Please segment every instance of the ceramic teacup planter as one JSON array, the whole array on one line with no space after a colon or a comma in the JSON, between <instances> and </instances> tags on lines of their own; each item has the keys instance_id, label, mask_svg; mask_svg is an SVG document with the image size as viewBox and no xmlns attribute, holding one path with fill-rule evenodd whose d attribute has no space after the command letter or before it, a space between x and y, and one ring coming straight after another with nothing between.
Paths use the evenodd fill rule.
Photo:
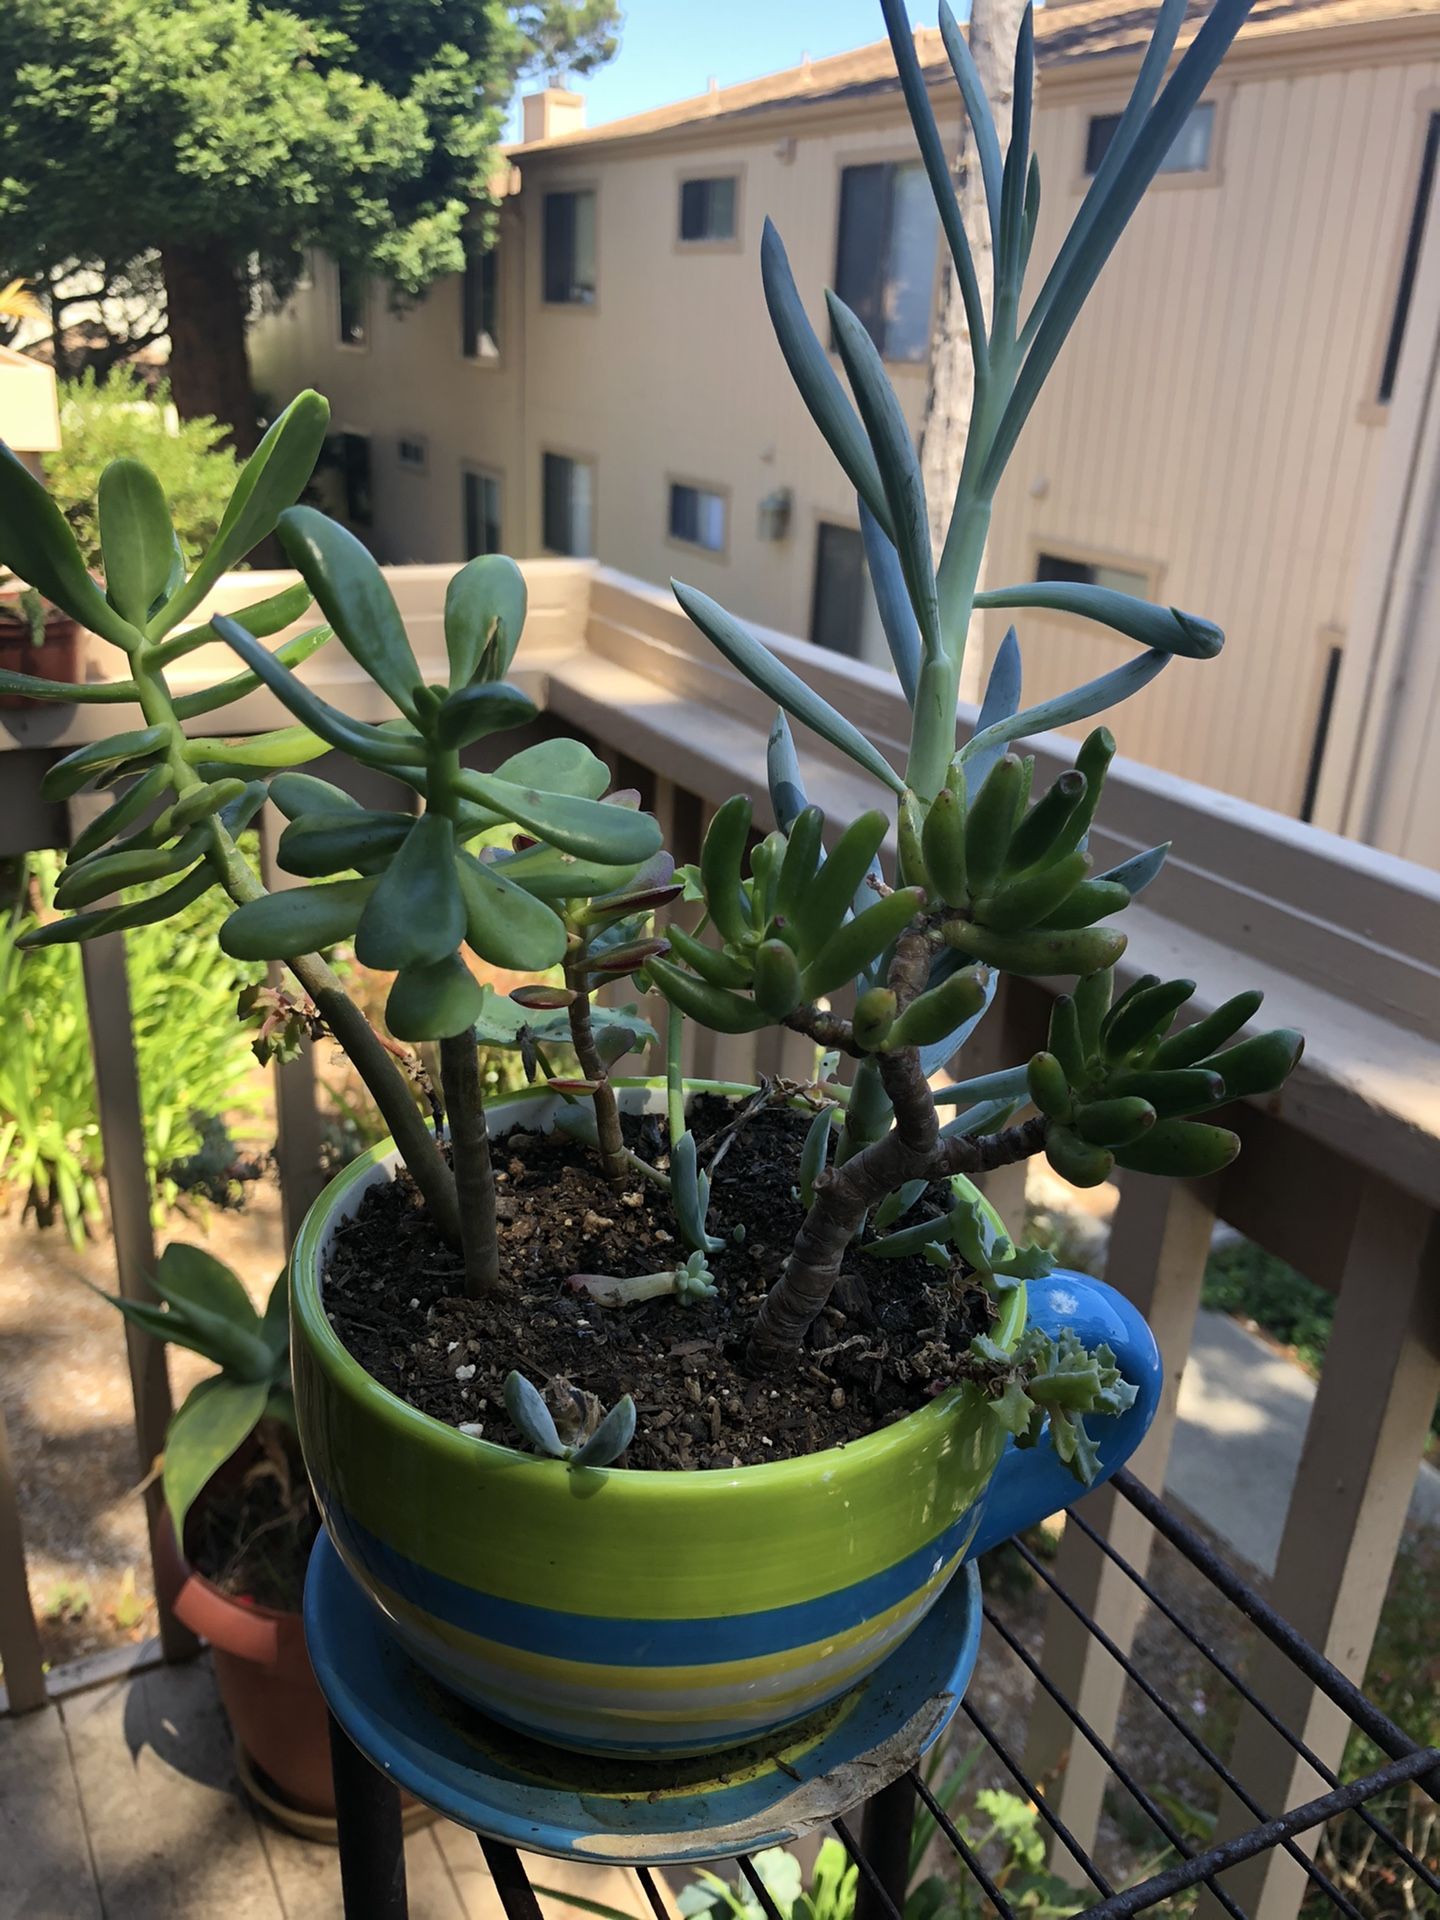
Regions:
<instances>
[{"instance_id":1,"label":"ceramic teacup planter","mask_svg":"<svg viewBox=\"0 0 1440 1920\"><path fill-rule=\"evenodd\" d=\"M439 1681L501 1722L565 1748L651 1755L725 1747L772 1733L858 1685L921 1620L965 1558L1064 1506L1075 1484L1045 1444L1023 1453L1010 1449L968 1385L863 1440L808 1457L729 1471L675 1472L575 1468L465 1436L407 1405L373 1380L342 1345L325 1316L322 1281L329 1240L372 1183L390 1178L395 1155L378 1148L354 1163L320 1196L297 1241L292 1270L293 1373L302 1443L328 1529L347 1566L413 1658ZM1142 1438L1158 1397L1159 1359L1146 1323L1114 1290L1083 1276L1058 1272L1013 1293L1001 1339L1018 1339L1027 1314L1110 1346L1138 1396L1127 1414L1096 1423L1105 1474L1121 1464ZM491 1105L494 1130L545 1128L557 1102L552 1095L522 1095ZM631 1107L661 1105L663 1093L632 1089L622 1096Z\"/></svg>"}]
</instances>

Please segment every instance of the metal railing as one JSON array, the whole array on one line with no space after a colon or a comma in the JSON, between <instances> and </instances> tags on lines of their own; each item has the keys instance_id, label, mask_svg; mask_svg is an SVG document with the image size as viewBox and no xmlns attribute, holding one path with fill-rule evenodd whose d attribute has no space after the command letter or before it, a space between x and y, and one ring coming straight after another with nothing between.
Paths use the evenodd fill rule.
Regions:
<instances>
[{"instance_id":1,"label":"metal railing","mask_svg":"<svg viewBox=\"0 0 1440 1920\"><path fill-rule=\"evenodd\" d=\"M1142 1485L1160 1491L1214 1224L1223 1220L1337 1295L1335 1326L1301 1457L1269 1596L1278 1613L1350 1680L1362 1678L1440 1379L1440 875L1123 760L1111 773L1095 849L1103 865L1165 839L1176 844L1164 874L1125 918L1131 942L1121 972L1195 976L1198 1012L1247 985L1265 988L1267 1019L1304 1030L1308 1051L1283 1094L1224 1115L1245 1140L1241 1159L1214 1180L1174 1185L1123 1177L1106 1274L1147 1313L1167 1360L1167 1394L1132 1471ZM768 825L764 761L771 706L719 658L661 590L581 561L526 563L532 598L522 680L544 712L540 726L581 733L659 816L676 859L694 859L710 811L739 787L755 795L757 826ZM1048 1620L1044 1668L1101 1744L1114 1736L1151 1536L1132 1504L1105 1490L1088 1501L1089 1525L1067 1529L1059 1570L1068 1593L1104 1635L1082 1632L1058 1595ZM1301 1753L1251 1707L1236 1739L1222 1833L1249 1825L1248 1804L1289 1808L1328 1790L1348 1723L1314 1679L1280 1658L1254 1678L1258 1694L1302 1739ZM121 952L110 941L92 950L85 975L101 1062L100 1103L122 1287L143 1290L152 1250L147 1219L127 1216L125 1192L144 1194ZM0 853L63 843L69 823L38 803L42 767L94 725L86 709L5 717L0 733ZM1048 1805L1082 1847L1092 1845L1109 1770L1042 1695L1032 1716L1024 1767L1029 1777L1059 1779ZM887 675L770 634L775 650L898 759L907 715ZM25 1589L14 1497L0 1440L0 1647L12 1709L45 1698ZM1027 1057L1043 1041L1050 991L1046 983L1008 980L965 1063L976 1072ZM315 1129L308 1062L281 1075L281 1170L290 1225L315 1191ZM734 1038L693 1033L691 1069L732 1078L808 1071L808 1044L789 1033ZM444 567L413 567L389 574L419 657L440 660ZM833 753L802 746L811 796L837 821L874 802L865 777ZM152 1348L132 1335L130 1355L142 1459L158 1449L168 1402ZM1253 1912L1267 1920L1294 1913L1300 1870L1282 1849L1257 1862ZM340 706L379 719L378 695L333 648L305 670ZM993 1177L992 1197L1012 1219L1023 1206L1024 1168ZM256 693L234 715L236 732L278 724L270 696ZM1048 781L1073 751L1058 735L1027 742ZM216 598L255 597L255 575Z\"/></svg>"}]
</instances>

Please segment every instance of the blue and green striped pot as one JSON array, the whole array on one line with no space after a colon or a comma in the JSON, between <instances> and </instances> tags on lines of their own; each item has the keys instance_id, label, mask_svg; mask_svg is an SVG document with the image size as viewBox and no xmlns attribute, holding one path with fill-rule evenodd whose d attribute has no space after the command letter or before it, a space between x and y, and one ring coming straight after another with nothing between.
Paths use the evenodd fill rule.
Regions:
<instances>
[{"instance_id":1,"label":"blue and green striped pot","mask_svg":"<svg viewBox=\"0 0 1440 1920\"><path fill-rule=\"evenodd\" d=\"M857 1686L920 1623L964 1558L1063 1507L1075 1488L1046 1445L1015 1453L968 1386L951 1391L899 1422L849 1445L800 1459L723 1471L576 1470L464 1435L412 1408L374 1381L340 1343L324 1312L322 1279L330 1238L373 1183L390 1178L395 1155L379 1147L349 1166L319 1198L299 1233L292 1261L293 1372L301 1442L326 1526L346 1566L419 1666L495 1719L550 1744L593 1753L687 1754L740 1744L798 1721ZM1159 1362L1148 1327L1117 1294L1085 1276L1062 1274L1015 1292L1000 1337L1016 1340L1030 1315L1109 1342L1140 1395L1101 1444L1107 1472L1138 1444L1158 1396ZM528 1093L491 1104L492 1131L548 1126L555 1098ZM664 1095L642 1082L622 1094L632 1107L659 1105Z\"/></svg>"}]
</instances>

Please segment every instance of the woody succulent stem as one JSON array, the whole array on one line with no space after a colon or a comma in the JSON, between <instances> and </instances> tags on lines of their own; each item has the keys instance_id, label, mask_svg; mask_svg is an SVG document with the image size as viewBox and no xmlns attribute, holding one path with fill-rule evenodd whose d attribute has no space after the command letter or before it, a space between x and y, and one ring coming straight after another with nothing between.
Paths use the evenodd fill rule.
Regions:
<instances>
[{"instance_id":1,"label":"woody succulent stem","mask_svg":"<svg viewBox=\"0 0 1440 1920\"><path fill-rule=\"evenodd\" d=\"M466 1294L476 1299L501 1290L495 1184L484 1106L478 1049L471 1033L442 1038L439 1043L442 1088L450 1134Z\"/></svg>"},{"instance_id":2,"label":"woody succulent stem","mask_svg":"<svg viewBox=\"0 0 1440 1920\"><path fill-rule=\"evenodd\" d=\"M631 1173L631 1161L623 1139L617 1099L597 1045L592 1024L586 947L582 945L565 966L566 984L573 994L568 1010L571 1039L582 1077L594 1085L592 1097L602 1177L617 1190L628 1184Z\"/></svg>"}]
</instances>

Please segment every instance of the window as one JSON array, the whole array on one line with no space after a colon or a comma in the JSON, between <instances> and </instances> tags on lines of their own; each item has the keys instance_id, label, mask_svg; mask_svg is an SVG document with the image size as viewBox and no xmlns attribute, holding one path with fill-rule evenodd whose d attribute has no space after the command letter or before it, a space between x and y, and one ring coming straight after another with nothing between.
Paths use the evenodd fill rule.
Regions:
<instances>
[{"instance_id":1,"label":"window","mask_svg":"<svg viewBox=\"0 0 1440 1920\"><path fill-rule=\"evenodd\" d=\"M1403 255L1392 320L1387 337L1377 398L1383 403L1391 399L1401 355L1420 253L1440 158L1440 112L1432 112L1428 119L1415 200Z\"/></svg>"},{"instance_id":2,"label":"window","mask_svg":"<svg viewBox=\"0 0 1440 1920\"><path fill-rule=\"evenodd\" d=\"M889 665L889 656L865 558L862 536L857 529L823 521L818 527L810 631L810 642L840 654L881 666Z\"/></svg>"},{"instance_id":3,"label":"window","mask_svg":"<svg viewBox=\"0 0 1440 1920\"><path fill-rule=\"evenodd\" d=\"M737 183L734 176L687 180L682 183L680 193L679 238L682 243L695 244L730 242L736 238Z\"/></svg>"},{"instance_id":4,"label":"window","mask_svg":"<svg viewBox=\"0 0 1440 1920\"><path fill-rule=\"evenodd\" d=\"M1149 597L1152 577L1145 571L1087 561L1074 556L1042 550L1037 556L1035 579L1039 582L1049 581L1093 585L1141 598Z\"/></svg>"},{"instance_id":5,"label":"window","mask_svg":"<svg viewBox=\"0 0 1440 1920\"><path fill-rule=\"evenodd\" d=\"M373 522L373 503L371 458L371 443L367 435L346 431L340 434L339 463L343 489L345 517L353 526L368 528Z\"/></svg>"},{"instance_id":6,"label":"window","mask_svg":"<svg viewBox=\"0 0 1440 1920\"><path fill-rule=\"evenodd\" d=\"M549 304L593 305L596 298L596 194L590 190L548 192L544 199L543 226L543 300Z\"/></svg>"},{"instance_id":7,"label":"window","mask_svg":"<svg viewBox=\"0 0 1440 1920\"><path fill-rule=\"evenodd\" d=\"M1215 107L1213 102L1201 102L1193 108L1180 128L1158 170L1162 174L1205 172L1210 166L1214 129ZM1087 176L1095 174L1106 155L1121 120L1119 112L1092 116L1088 121L1084 170Z\"/></svg>"},{"instance_id":8,"label":"window","mask_svg":"<svg viewBox=\"0 0 1440 1920\"><path fill-rule=\"evenodd\" d=\"M589 463L546 451L542 459L542 544L551 553L574 556L589 556L593 551L594 470Z\"/></svg>"},{"instance_id":9,"label":"window","mask_svg":"<svg viewBox=\"0 0 1440 1920\"><path fill-rule=\"evenodd\" d=\"M351 266L338 261L337 268L338 318L338 339L340 344L355 347L364 347L367 343L368 283L366 277Z\"/></svg>"},{"instance_id":10,"label":"window","mask_svg":"<svg viewBox=\"0 0 1440 1920\"><path fill-rule=\"evenodd\" d=\"M726 499L723 493L679 482L669 485L668 529L670 538L712 552L723 552L726 544Z\"/></svg>"},{"instance_id":11,"label":"window","mask_svg":"<svg viewBox=\"0 0 1440 1920\"><path fill-rule=\"evenodd\" d=\"M466 560L501 551L500 481L496 475L468 467L462 473L463 540Z\"/></svg>"},{"instance_id":12,"label":"window","mask_svg":"<svg viewBox=\"0 0 1440 1920\"><path fill-rule=\"evenodd\" d=\"M402 436L397 439L397 456L399 464L405 471L424 476L428 466L428 444L422 436Z\"/></svg>"},{"instance_id":13,"label":"window","mask_svg":"<svg viewBox=\"0 0 1440 1920\"><path fill-rule=\"evenodd\" d=\"M482 250L477 247L468 248L462 278L462 355L468 359L477 360L498 358L498 275L496 251L493 247Z\"/></svg>"},{"instance_id":14,"label":"window","mask_svg":"<svg viewBox=\"0 0 1440 1920\"><path fill-rule=\"evenodd\" d=\"M921 163L849 166L842 171L835 282L839 295L863 322L884 359L892 361L923 361L928 350L938 254L938 219Z\"/></svg>"}]
</instances>

